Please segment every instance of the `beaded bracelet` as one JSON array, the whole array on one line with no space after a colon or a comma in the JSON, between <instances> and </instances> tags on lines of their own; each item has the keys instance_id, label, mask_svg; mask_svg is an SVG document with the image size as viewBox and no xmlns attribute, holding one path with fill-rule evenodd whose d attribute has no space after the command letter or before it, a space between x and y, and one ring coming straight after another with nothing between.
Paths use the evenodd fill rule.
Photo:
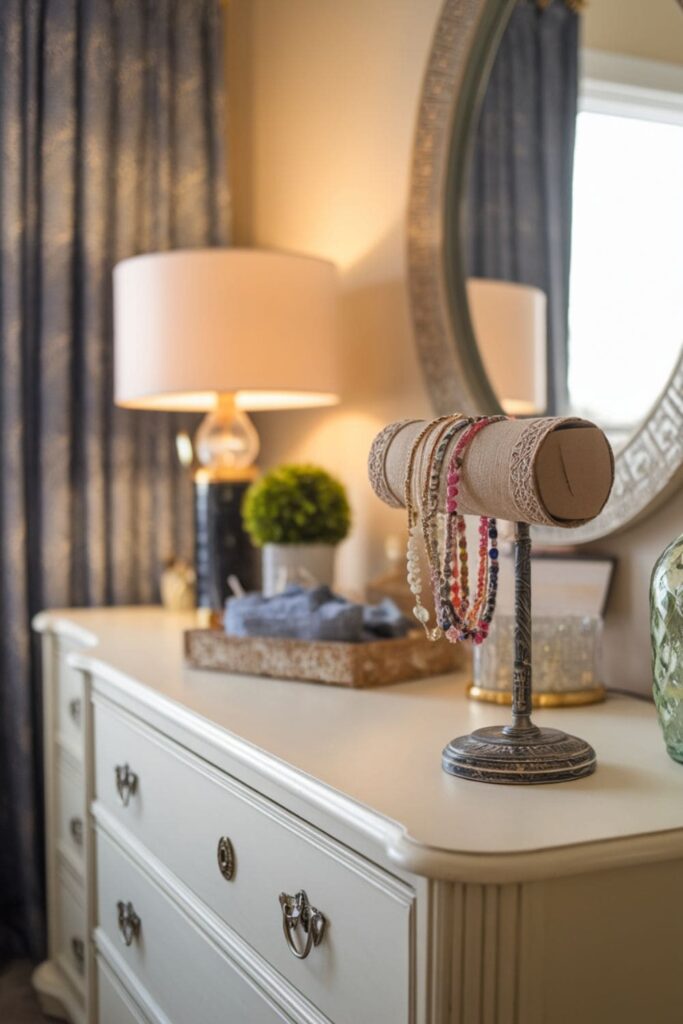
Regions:
<instances>
[{"instance_id":1,"label":"beaded bracelet","mask_svg":"<svg viewBox=\"0 0 683 1024\"><path fill-rule=\"evenodd\" d=\"M453 418L449 415L440 417L425 425L415 438L410 450L404 484L404 500L407 512L408 523L407 560L407 582L415 601L413 614L423 627L426 637L431 641L438 640L443 633L438 625L434 628L429 627L429 611L423 604L421 598L422 586L418 547L418 513L413 501L412 489L415 461L417 453L426 437L440 424Z\"/></svg>"}]
</instances>

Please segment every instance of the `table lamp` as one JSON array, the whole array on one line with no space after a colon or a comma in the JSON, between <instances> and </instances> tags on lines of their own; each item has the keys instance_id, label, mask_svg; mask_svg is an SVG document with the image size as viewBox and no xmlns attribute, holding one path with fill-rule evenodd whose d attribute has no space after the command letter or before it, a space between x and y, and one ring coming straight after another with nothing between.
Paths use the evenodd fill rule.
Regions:
<instances>
[{"instance_id":1,"label":"table lamp","mask_svg":"<svg viewBox=\"0 0 683 1024\"><path fill-rule=\"evenodd\" d=\"M470 278L466 283L470 314L479 351L488 379L505 412L511 415L531 415L545 412L547 405L547 346L546 294L536 287L501 280Z\"/></svg>"},{"instance_id":2,"label":"table lamp","mask_svg":"<svg viewBox=\"0 0 683 1024\"><path fill-rule=\"evenodd\" d=\"M247 588L254 585L255 560L241 526L240 507L243 492L257 473L255 465L260 439L246 411L303 408L336 404L336 269L325 260L287 253L258 250L212 248L152 253L125 259L114 268L114 387L117 406L146 410L207 412L195 435L195 550L199 607L219 611L227 594L227 577L233 572Z\"/></svg>"}]
</instances>

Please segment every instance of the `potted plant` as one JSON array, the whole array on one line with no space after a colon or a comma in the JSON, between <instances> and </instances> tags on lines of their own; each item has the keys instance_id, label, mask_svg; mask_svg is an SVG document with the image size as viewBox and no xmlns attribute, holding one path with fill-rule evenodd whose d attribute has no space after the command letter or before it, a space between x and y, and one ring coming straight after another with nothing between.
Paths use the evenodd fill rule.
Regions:
<instances>
[{"instance_id":1,"label":"potted plant","mask_svg":"<svg viewBox=\"0 0 683 1024\"><path fill-rule=\"evenodd\" d=\"M303 464L290 464L277 467L252 484L245 495L242 511L245 528L255 545L262 548L263 592L269 597L297 578L333 585L335 546L348 535L351 519L350 508L344 487L336 478L318 466Z\"/></svg>"}]
</instances>

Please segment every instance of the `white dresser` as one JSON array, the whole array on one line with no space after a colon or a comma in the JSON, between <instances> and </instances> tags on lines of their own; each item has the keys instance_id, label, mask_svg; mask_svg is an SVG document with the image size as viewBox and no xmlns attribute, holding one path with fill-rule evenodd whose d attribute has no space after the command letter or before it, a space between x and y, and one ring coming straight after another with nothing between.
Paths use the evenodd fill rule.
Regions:
<instances>
[{"instance_id":1,"label":"white dresser","mask_svg":"<svg viewBox=\"0 0 683 1024\"><path fill-rule=\"evenodd\" d=\"M551 787L494 787L453 779L440 770L441 749L453 736L499 721L504 711L465 700L463 675L362 691L187 670L182 663L182 631L193 619L152 609L46 612L34 624L43 635L50 959L33 976L45 1009L80 1024L268 1024L275 1021L319 1024L679 1024L683 1014L683 770L665 755L653 708L626 697L585 709L538 712L539 724L557 723L595 745L600 764L595 777Z\"/></svg>"}]
</instances>

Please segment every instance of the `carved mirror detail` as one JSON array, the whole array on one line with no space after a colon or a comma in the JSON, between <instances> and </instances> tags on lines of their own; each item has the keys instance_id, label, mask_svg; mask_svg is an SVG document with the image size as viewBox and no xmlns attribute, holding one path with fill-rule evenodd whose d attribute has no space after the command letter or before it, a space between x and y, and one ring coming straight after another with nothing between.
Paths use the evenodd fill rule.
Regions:
<instances>
[{"instance_id":1,"label":"carved mirror detail","mask_svg":"<svg viewBox=\"0 0 683 1024\"><path fill-rule=\"evenodd\" d=\"M463 224L463 205L466 200L478 118L500 42L517 0L445 0L434 36L423 84L414 147L408 225L409 281L414 330L425 377L436 415L459 409L469 412L492 413L500 411L502 402L491 374L485 373L485 354L480 351L473 326L474 312ZM578 542L589 541L619 530L646 514L680 482L683 463L683 352L679 347L667 365L658 366L657 394L649 413L614 437L616 470L614 490L602 514L591 523L575 531L572 539ZM552 529L538 531L544 542L563 542ZM681 87L681 137L683 141L683 91ZM678 18L679 12L674 0L669 1ZM651 399L639 395L641 405ZM677 101L667 80L674 105Z\"/></svg>"}]
</instances>

